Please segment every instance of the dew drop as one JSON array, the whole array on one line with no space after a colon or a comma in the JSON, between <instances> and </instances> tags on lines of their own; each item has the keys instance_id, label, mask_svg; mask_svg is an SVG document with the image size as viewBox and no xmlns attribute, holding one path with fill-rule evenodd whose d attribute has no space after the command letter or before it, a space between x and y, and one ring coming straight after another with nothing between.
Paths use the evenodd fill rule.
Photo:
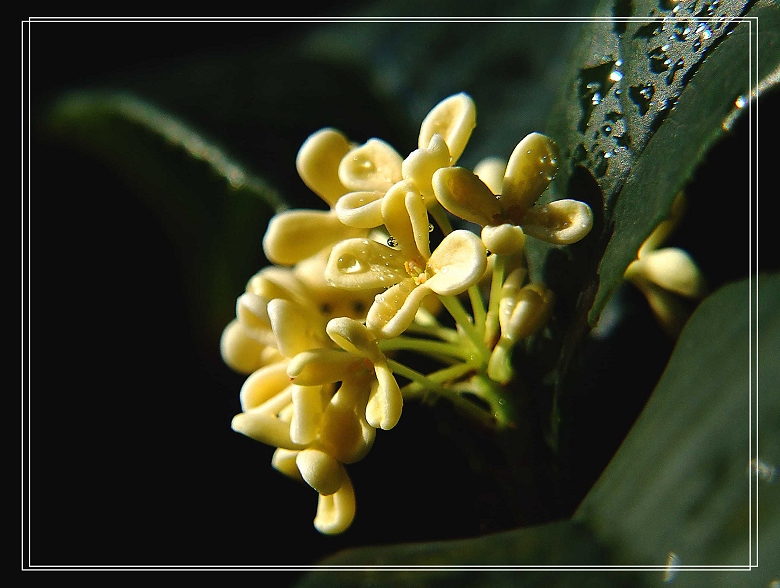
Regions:
<instances>
[{"instance_id":1,"label":"dew drop","mask_svg":"<svg viewBox=\"0 0 780 588\"><path fill-rule=\"evenodd\" d=\"M396 247L398 244L398 240L391 236L387 238L387 245L390 247Z\"/></svg>"},{"instance_id":2,"label":"dew drop","mask_svg":"<svg viewBox=\"0 0 780 588\"><path fill-rule=\"evenodd\" d=\"M357 258L351 255L343 255L337 259L337 266L340 271L347 274L354 274L365 270L365 265Z\"/></svg>"},{"instance_id":3,"label":"dew drop","mask_svg":"<svg viewBox=\"0 0 780 588\"><path fill-rule=\"evenodd\" d=\"M735 106L740 109L744 108L748 105L748 100L746 96L742 95L737 98L735 102Z\"/></svg>"},{"instance_id":4,"label":"dew drop","mask_svg":"<svg viewBox=\"0 0 780 588\"><path fill-rule=\"evenodd\" d=\"M429 223L428 228L428 232L430 233L434 231L434 225L431 223Z\"/></svg>"}]
</instances>

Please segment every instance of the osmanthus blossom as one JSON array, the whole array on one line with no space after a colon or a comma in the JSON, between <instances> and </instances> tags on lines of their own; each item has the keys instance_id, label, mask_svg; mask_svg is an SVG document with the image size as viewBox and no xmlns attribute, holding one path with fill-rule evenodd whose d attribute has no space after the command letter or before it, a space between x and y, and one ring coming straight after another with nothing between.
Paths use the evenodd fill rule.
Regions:
<instances>
[{"instance_id":1,"label":"osmanthus blossom","mask_svg":"<svg viewBox=\"0 0 780 588\"><path fill-rule=\"evenodd\" d=\"M682 302L680 297L695 300L702 298L707 292L706 280L695 262L686 251L675 247L661 247L680 222L684 214L686 203L684 193L680 192L673 202L669 217L661 222L653 231L638 250L636 259L629 265L624 274L624 278L634 284L645 296L660 325L668 335L674 338L679 334L690 312Z\"/></svg>"},{"instance_id":2,"label":"osmanthus blossom","mask_svg":"<svg viewBox=\"0 0 780 588\"><path fill-rule=\"evenodd\" d=\"M365 230L344 225L339 219L334 208L338 199L349 191L339 180L339 166L342 159L353 146L341 132L331 128L325 128L313 134L304 142L297 156L296 166L302 181L330 207L329 211L298 209L280 212L271 219L263 240L263 246L266 256L273 264L292 265L311 256L343 239L368 234Z\"/></svg>"},{"instance_id":3,"label":"osmanthus blossom","mask_svg":"<svg viewBox=\"0 0 780 588\"><path fill-rule=\"evenodd\" d=\"M289 300L275 299L268 304L268 312L283 360L257 370L245 382L240 394L242 412L234 417L232 427L238 432L277 448L272 462L275 468L291 477L303 479L320 494L315 526L322 532L329 534L343 532L354 518L355 506L354 490L343 465L360 460L369 452L374 440L376 427L392 428L400 417L403 402L400 390L375 339L361 322L345 317L331 319L326 328L329 345L324 345L320 333L313 332L299 305Z\"/></svg>"},{"instance_id":4,"label":"osmanthus blossom","mask_svg":"<svg viewBox=\"0 0 780 588\"><path fill-rule=\"evenodd\" d=\"M236 371L247 375L267 365L284 359L277 349L276 339L272 331L270 319L267 312L267 305L274 298L300 301L308 298L305 287L297 278L293 269L273 266L268 266L253 276L248 282L244 293L238 297L236 305L236 318L231 321L223 331L220 343L221 355L226 364ZM302 311L307 313L312 321L322 323L323 319L304 307Z\"/></svg>"},{"instance_id":5,"label":"osmanthus blossom","mask_svg":"<svg viewBox=\"0 0 780 588\"><path fill-rule=\"evenodd\" d=\"M591 230L593 219L592 211L586 203L570 199L564 199L544 204L535 204L557 172L558 149L553 140L537 132L525 137L515 148L506 166L500 188L495 179L497 172L495 161L487 174L489 185L473 172L461 167L441 168L433 174L433 186L436 198L450 213L482 227L481 238L489 251L502 255L514 253L522 249L526 235L555 244L570 244L579 241Z\"/></svg>"},{"instance_id":6,"label":"osmanthus blossom","mask_svg":"<svg viewBox=\"0 0 780 588\"><path fill-rule=\"evenodd\" d=\"M348 292L335 288L325 280L324 269L331 249L325 248L317 254L301 261L292 267L268 266L257 273L248 281L245 291L236 301L236 318L227 325L223 332L220 343L221 354L225 362L236 371L247 375L264 366L281 360L285 357L279 353L276 336L273 332L267 306L272 299L282 299L295 302L310 332L321 333L319 342L325 344L325 326L328 320L336 316L344 316L363 320L374 295L381 290L371 290Z\"/></svg>"},{"instance_id":7,"label":"osmanthus blossom","mask_svg":"<svg viewBox=\"0 0 780 588\"><path fill-rule=\"evenodd\" d=\"M328 210L289 210L273 216L263 240L264 252L273 265L255 274L236 303L236 318L224 330L220 350L228 366L248 375L240 392L241 412L232 420L232 429L275 448L272 467L311 486L320 494L314 526L325 535L346 531L355 516L355 491L345 466L363 459L372 447L377 429L391 430L400 420L405 399L434 394L449 400L480 427L517 427L517 408L507 386L515 376L512 349L542 329L554 311L554 294L542 284L526 283L525 235L558 244L574 243L586 235L593 224L589 206L573 200L536 204L557 171L557 148L551 139L535 133L521 141L507 163L488 159L471 171L456 166L477 122L472 98L462 93L445 98L430 111L421 124L417 148L404 159L387 143L375 138L357 146L336 130L328 127L309 136L298 153L296 164L301 180L329 206ZM638 280L654 262L642 254L629 273ZM448 214L481 226L481 234L459 227L454 231ZM444 237L431 243L432 217ZM441 322L437 313L444 306L451 317ZM424 361L405 366L408 357ZM395 376L407 381L401 389ZM470 312L463 305L467 292Z\"/></svg>"},{"instance_id":8,"label":"osmanthus blossom","mask_svg":"<svg viewBox=\"0 0 780 588\"><path fill-rule=\"evenodd\" d=\"M387 287L387 290L377 295L367 313L366 327L379 338L394 338L406 330L411 324L425 297L432 292L442 296L453 296L464 292L480 280L487 266L485 247L476 235L466 230L456 230L446 235L432 253L430 247L428 214L423 198L412 182L405 180L395 184L382 199L381 212L384 225L392 237L393 247L368 239L348 239L337 244L331 251L325 273L327 280L336 287L348 290L370 289Z\"/></svg>"},{"instance_id":9,"label":"osmanthus blossom","mask_svg":"<svg viewBox=\"0 0 780 588\"><path fill-rule=\"evenodd\" d=\"M420 193L427 209L438 205L433 193L432 176L436 170L454 165L462 154L476 124L476 110L472 99L466 93L460 93L442 100L426 116L422 122L418 139L418 148L404 158L390 145L376 138L368 140L365 144L355 147L344 156L339 166L338 175L340 182L350 190L338 199L334 208L340 220L347 225L359 228L374 228L383 224L381 201L385 194L397 183L405 181Z\"/></svg>"}]
</instances>

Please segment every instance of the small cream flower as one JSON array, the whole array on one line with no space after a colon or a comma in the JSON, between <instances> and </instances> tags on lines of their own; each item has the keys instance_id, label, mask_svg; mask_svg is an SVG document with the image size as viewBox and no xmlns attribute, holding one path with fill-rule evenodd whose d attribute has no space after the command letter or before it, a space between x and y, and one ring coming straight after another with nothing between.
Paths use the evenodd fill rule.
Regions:
<instances>
[{"instance_id":1,"label":"small cream flower","mask_svg":"<svg viewBox=\"0 0 780 588\"><path fill-rule=\"evenodd\" d=\"M436 170L454 165L461 155L476 124L476 110L472 100L465 92L448 97L430 111L423 121L418 139L418 148L404 159L388 144L378 139L371 139L364 144L351 150L342 160L339 167L339 179L350 191L340 198L334 207L339 218L345 225L361 228L373 228L382 225L381 201L383 197L394 185L403 180L410 182L421 195L427 208L437 205L432 186L432 176Z\"/></svg>"},{"instance_id":2,"label":"small cream flower","mask_svg":"<svg viewBox=\"0 0 780 588\"><path fill-rule=\"evenodd\" d=\"M500 254L514 253L523 247L525 234L555 244L569 244L579 241L590 231L593 222L592 211L587 204L575 200L565 199L542 205L535 204L557 172L558 148L551 139L538 133L532 133L522 140L513 151L503 176L500 194L496 194L479 176L464 168L455 167L439 169L433 174L433 185L436 197L447 210L463 219L483 227L481 237L489 251ZM496 166L492 161L492 169L481 172L495 189Z\"/></svg>"},{"instance_id":3,"label":"small cream flower","mask_svg":"<svg viewBox=\"0 0 780 588\"><path fill-rule=\"evenodd\" d=\"M343 464L357 462L369 452L375 437L375 427L366 420L369 416L386 428L393 426L400 416L402 402L400 390L375 340L362 323L346 317L331 320L328 326L328 338L340 346L323 347L319 332L313 332L296 302L275 298L266 306L283 360L257 370L245 382L240 394L242 412L233 418L233 429L252 438L277 448L272 462L275 468L291 477L303 480L320 494L314 525L321 533L332 534L343 532L352 522L355 512L354 490ZM342 383L334 393L335 382Z\"/></svg>"},{"instance_id":4,"label":"small cream flower","mask_svg":"<svg viewBox=\"0 0 780 588\"><path fill-rule=\"evenodd\" d=\"M351 524L355 516L356 504L353 486L345 468L339 464L339 469L329 467L329 460L317 454L316 450L294 451L282 449L277 449L272 460L272 466L279 471L294 479L302 481L311 481L322 487L322 482L317 478L340 478L340 484L335 492L328 494L320 493L317 511L314 521L315 528L323 534L332 535L344 532ZM323 469L327 468L328 472L318 471L311 471L318 467ZM325 485L332 484L329 479Z\"/></svg>"},{"instance_id":5,"label":"small cream flower","mask_svg":"<svg viewBox=\"0 0 780 588\"><path fill-rule=\"evenodd\" d=\"M387 430L395 426L401 415L403 400L400 390L374 335L361 323L352 319L344 317L332 319L327 326L327 334L343 351L337 351L330 349L315 349L295 355L288 367L288 374L294 384L309 385L319 385L337 382L342 382L342 386L367 390L365 413L365 418L371 426Z\"/></svg>"},{"instance_id":6,"label":"small cream flower","mask_svg":"<svg viewBox=\"0 0 780 588\"><path fill-rule=\"evenodd\" d=\"M689 254L682 249L671 247L659 248L679 223L684 213L685 203L684 192L679 192L672 205L669 218L660 223L638 250L637 257L628 267L624 274L624 278L632 283L642 291L661 326L670 336L677 337L690 313L681 302L680 297L694 300L702 298L707 292L706 280L698 267Z\"/></svg>"},{"instance_id":7,"label":"small cream flower","mask_svg":"<svg viewBox=\"0 0 780 588\"><path fill-rule=\"evenodd\" d=\"M273 263L281 265L292 265L343 239L365 235L365 231L344 225L333 208L338 198L350 191L339 181L338 170L341 159L350 151L351 145L345 136L337 130L325 128L310 136L304 143L299 151L296 162L299 175L307 186L324 200L330 207L329 211L311 210L292 210L279 213L272 218L263 240L263 247L267 258Z\"/></svg>"},{"instance_id":8,"label":"small cream flower","mask_svg":"<svg viewBox=\"0 0 780 588\"><path fill-rule=\"evenodd\" d=\"M383 287L390 287L384 292L377 295L367 314L366 326L380 338L395 338L409 327L425 297L432 292L444 296L460 294L479 281L486 269L486 250L478 237L467 230L457 230L446 236L432 254L430 248L427 210L421 194L410 181L405 180L394 185L382 199L382 219L397 249L366 239L350 239L337 244L331 252L325 274L329 282L336 286L347 290Z\"/></svg>"},{"instance_id":9,"label":"small cream flower","mask_svg":"<svg viewBox=\"0 0 780 588\"><path fill-rule=\"evenodd\" d=\"M223 360L234 370L247 375L264 366L283 359L276 346L276 339L272 331L270 319L267 313L267 303L274 298L302 301L307 298L306 288L296 277L292 269L269 266L254 275L248 282L244 293L237 299L236 310L236 318L227 325L223 332L220 343L220 349ZM316 316L308 315L312 321L318 320ZM308 314L310 309L303 310Z\"/></svg>"}]
</instances>

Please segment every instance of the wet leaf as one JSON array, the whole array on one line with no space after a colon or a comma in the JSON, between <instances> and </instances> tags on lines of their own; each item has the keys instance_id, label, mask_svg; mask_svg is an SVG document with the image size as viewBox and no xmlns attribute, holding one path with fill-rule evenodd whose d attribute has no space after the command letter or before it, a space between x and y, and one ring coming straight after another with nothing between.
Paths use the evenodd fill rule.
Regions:
<instances>
[{"instance_id":1,"label":"wet leaf","mask_svg":"<svg viewBox=\"0 0 780 588\"><path fill-rule=\"evenodd\" d=\"M688 183L710 149L723 137L733 120L736 101L757 88L762 80L765 88L778 82L771 76L780 64L780 11L775 4L737 0L729 2L654 2L647 0L603 2L595 14L614 19L594 22L583 31L581 45L575 50L575 67L551 116L547 132L560 143L565 164L554 182L556 196L584 199L595 209L596 229L580 249L571 254L588 267L577 316L587 315L588 326L593 327L610 296L622 281L623 272L654 227L667 216L676 193ZM531 253L536 272L546 278L560 269L560 262L553 257L549 268L550 248L538 247Z\"/></svg>"}]
</instances>

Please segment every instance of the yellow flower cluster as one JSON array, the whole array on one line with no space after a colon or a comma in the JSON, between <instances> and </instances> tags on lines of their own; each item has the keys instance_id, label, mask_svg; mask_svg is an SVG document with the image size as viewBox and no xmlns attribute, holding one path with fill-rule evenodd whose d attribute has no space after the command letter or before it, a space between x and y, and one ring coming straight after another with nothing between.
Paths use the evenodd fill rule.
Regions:
<instances>
[{"instance_id":1,"label":"yellow flower cluster","mask_svg":"<svg viewBox=\"0 0 780 588\"><path fill-rule=\"evenodd\" d=\"M335 129L327 128L313 134L301 147L296 162L301 180L328 205L329 210L290 210L272 218L262 244L267 257L273 264L256 274L238 299L236 317L224 330L220 349L227 365L248 376L241 391L242 412L233 419L234 430L277 448L271 463L277 470L309 484L320 495L314 526L327 535L347 530L355 515L355 494L344 465L361 460L371 448L377 429L391 430L400 420L404 399L430 394L446 397L470 415L495 426L507 426L505 384L513 378L511 354L515 344L541 330L554 309L554 295L541 283L528 283L523 250L526 235L556 244L570 244L584 237L593 225L588 205L572 200L536 204L557 171L557 147L551 139L535 132L520 142L506 163L489 159L471 171L456 165L476 124L476 110L470 96L460 93L438 103L422 121L417 148L404 158L386 142L374 138L357 145ZM404 352L415 358L426 357L427 374L402 363ZM467 400L465 393L482 397L491 411ZM437 225L442 237L432 238Z\"/></svg>"}]
</instances>

